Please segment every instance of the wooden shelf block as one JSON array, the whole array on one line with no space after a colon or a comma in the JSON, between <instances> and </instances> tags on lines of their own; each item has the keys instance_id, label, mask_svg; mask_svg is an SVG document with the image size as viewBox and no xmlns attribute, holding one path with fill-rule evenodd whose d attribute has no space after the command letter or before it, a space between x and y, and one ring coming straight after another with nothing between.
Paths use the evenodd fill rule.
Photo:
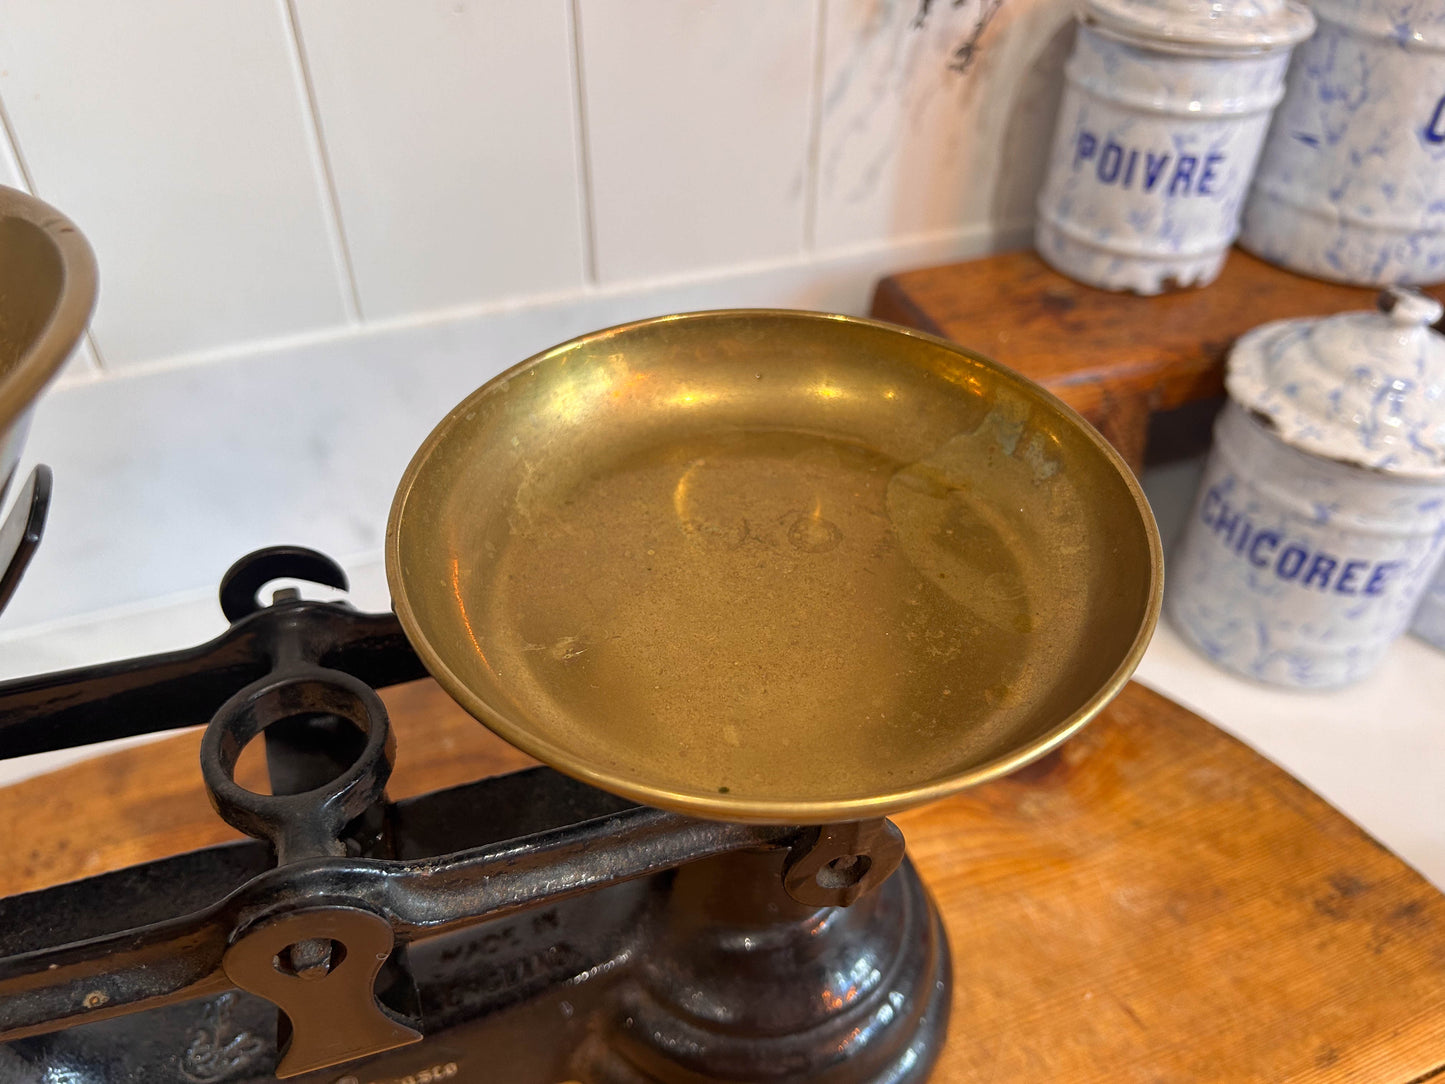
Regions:
<instances>
[{"instance_id":1,"label":"wooden shelf block","mask_svg":"<svg viewBox=\"0 0 1445 1084\"><path fill-rule=\"evenodd\" d=\"M1372 308L1376 291L1306 279L1234 249L1219 279L1209 286L1147 298L1080 285L1051 269L1032 251L1007 253L957 264L911 271L883 278L875 291L872 316L954 340L1043 384L1094 424L1138 470L1143 461L1149 415L1223 395L1223 363L1236 337L1266 321ZM1445 286L1427 291L1445 300Z\"/></svg>"}]
</instances>

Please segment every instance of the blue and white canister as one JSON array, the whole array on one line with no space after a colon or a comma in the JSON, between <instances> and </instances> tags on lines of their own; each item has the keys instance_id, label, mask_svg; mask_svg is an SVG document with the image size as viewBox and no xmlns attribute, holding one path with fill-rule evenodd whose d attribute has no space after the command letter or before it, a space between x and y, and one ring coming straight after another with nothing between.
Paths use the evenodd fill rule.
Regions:
<instances>
[{"instance_id":1,"label":"blue and white canister","mask_svg":"<svg viewBox=\"0 0 1445 1084\"><path fill-rule=\"evenodd\" d=\"M1445 576L1437 570L1436 576L1423 596L1411 622L1410 632L1438 648L1445 649Z\"/></svg>"},{"instance_id":2,"label":"blue and white canister","mask_svg":"<svg viewBox=\"0 0 1445 1084\"><path fill-rule=\"evenodd\" d=\"M1217 276L1238 230L1240 215L1273 108L1283 94L1284 76L1292 46L1313 31L1313 16L1294 0L1084 0L1075 48L1066 66L1067 83L1057 125L1049 170L1039 201L1035 241L1041 257L1078 282L1153 295L1171 287L1207 284Z\"/></svg>"},{"instance_id":3,"label":"blue and white canister","mask_svg":"<svg viewBox=\"0 0 1445 1084\"><path fill-rule=\"evenodd\" d=\"M1230 399L1216 426L1215 441L1189 522L1171 563L1165 606L1170 622L1208 657L1229 670L1260 681L1303 688L1330 688L1365 678L1407 625L1445 552L1445 340L1427 326L1441 317L1440 303L1401 288L1382 295L1381 312L1269 323L1241 337L1230 357L1227 378Z\"/></svg>"},{"instance_id":4,"label":"blue and white canister","mask_svg":"<svg viewBox=\"0 0 1445 1084\"><path fill-rule=\"evenodd\" d=\"M1297 50L1245 210L1241 245L1266 260L1315 277L1366 285L1419 284L1445 281L1445 0L1311 0L1320 25L1315 36Z\"/></svg>"}]
</instances>

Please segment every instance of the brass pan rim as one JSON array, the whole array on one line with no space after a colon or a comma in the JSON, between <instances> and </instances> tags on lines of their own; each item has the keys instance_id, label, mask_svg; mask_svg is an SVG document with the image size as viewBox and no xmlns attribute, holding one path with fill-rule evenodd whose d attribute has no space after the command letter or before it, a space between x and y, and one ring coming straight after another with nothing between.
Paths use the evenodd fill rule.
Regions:
<instances>
[{"instance_id":1,"label":"brass pan rim","mask_svg":"<svg viewBox=\"0 0 1445 1084\"><path fill-rule=\"evenodd\" d=\"M1142 660L1160 616L1163 591L1163 547L1152 512L1137 478L1118 452L1090 423L1050 391L1002 365L946 339L879 320L805 310L750 308L698 310L625 322L573 338L530 357L485 381L440 420L410 460L393 500L386 529L385 568L394 609L408 639L429 673L459 705L505 741L551 768L606 791L648 805L713 820L765 824L824 824L878 818L953 795L963 789L1001 777L1051 752L1091 721L1121 692ZM1074 423L1117 472L1139 511L1149 550L1148 598L1136 636L1114 672L1082 706L1047 732L1011 753L942 779L894 789L863 798L754 801L655 786L598 768L482 698L447 665L421 626L407 592L399 551L400 533L412 487L455 420L498 384L581 346L649 325L723 317L779 317L839 322L884 330L943 348L988 366L1003 379L1024 389Z\"/></svg>"},{"instance_id":2,"label":"brass pan rim","mask_svg":"<svg viewBox=\"0 0 1445 1084\"><path fill-rule=\"evenodd\" d=\"M56 305L28 350L8 372L0 372L0 436L21 417L75 349L85 330L96 303L98 288L98 270L93 250L84 235L69 218L50 205L21 191L0 186L0 219L17 218L42 230L60 257L63 281Z\"/></svg>"}]
</instances>

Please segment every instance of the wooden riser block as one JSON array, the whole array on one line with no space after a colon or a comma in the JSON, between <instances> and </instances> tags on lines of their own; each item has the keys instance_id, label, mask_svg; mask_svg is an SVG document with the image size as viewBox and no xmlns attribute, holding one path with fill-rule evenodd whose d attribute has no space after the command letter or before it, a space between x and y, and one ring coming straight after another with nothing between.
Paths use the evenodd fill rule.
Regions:
<instances>
[{"instance_id":1,"label":"wooden riser block","mask_svg":"<svg viewBox=\"0 0 1445 1084\"><path fill-rule=\"evenodd\" d=\"M1376 291L1305 279L1234 249L1219 279L1209 286L1147 298L1080 285L1051 269L1032 251L1006 253L967 262L901 273L883 279L875 291L872 316L951 339L1040 382L1077 410L1109 438L1137 471L1143 459L1148 416L1223 394L1223 363L1236 337L1271 320L1373 308ZM1428 291L1445 300L1445 286Z\"/></svg>"}]
</instances>

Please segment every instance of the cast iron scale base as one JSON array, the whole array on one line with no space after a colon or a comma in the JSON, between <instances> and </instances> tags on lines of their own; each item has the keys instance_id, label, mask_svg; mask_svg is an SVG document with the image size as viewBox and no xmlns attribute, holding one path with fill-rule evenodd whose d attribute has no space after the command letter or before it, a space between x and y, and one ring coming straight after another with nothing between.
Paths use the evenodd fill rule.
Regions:
<instances>
[{"instance_id":1,"label":"cast iron scale base","mask_svg":"<svg viewBox=\"0 0 1445 1084\"><path fill-rule=\"evenodd\" d=\"M270 606L257 601L263 586L282 577L346 588L344 573L320 553L278 547L248 555L227 573L220 591L229 631L196 649L0 684L0 756L10 757L206 723L201 769L217 813L251 838L0 901L0 1078L8 1082L255 1081L284 1077L349 1084L456 1081L914 1081L925 1078L942 1044L949 1006L949 954L937 913L905 855L901 833L887 820L802 828L714 823L637 805L541 767L391 803L384 794L395 747L376 688L425 676L395 618L278 592ZM272 795L253 794L233 781L240 750L257 735L264 739Z\"/></svg>"}]
</instances>

